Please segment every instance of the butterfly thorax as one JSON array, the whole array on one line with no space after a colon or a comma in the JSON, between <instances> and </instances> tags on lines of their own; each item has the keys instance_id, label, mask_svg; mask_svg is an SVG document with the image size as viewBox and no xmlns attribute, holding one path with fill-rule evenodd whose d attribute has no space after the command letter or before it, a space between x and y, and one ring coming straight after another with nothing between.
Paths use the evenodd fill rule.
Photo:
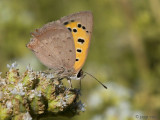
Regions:
<instances>
[{"instance_id":1,"label":"butterfly thorax","mask_svg":"<svg viewBox=\"0 0 160 120\"><path fill-rule=\"evenodd\" d=\"M57 77L62 78L70 78L71 76L75 76L76 74L73 68L67 69L69 68L63 67L59 67L61 68L53 69L52 70L53 72Z\"/></svg>"}]
</instances>

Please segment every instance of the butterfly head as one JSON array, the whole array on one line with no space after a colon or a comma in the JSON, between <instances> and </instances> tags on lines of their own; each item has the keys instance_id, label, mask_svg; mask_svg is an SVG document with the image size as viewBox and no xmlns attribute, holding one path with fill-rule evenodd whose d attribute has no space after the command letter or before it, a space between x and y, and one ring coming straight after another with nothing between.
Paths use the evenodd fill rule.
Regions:
<instances>
[{"instance_id":1,"label":"butterfly head","mask_svg":"<svg viewBox=\"0 0 160 120\"><path fill-rule=\"evenodd\" d=\"M70 79L75 80L79 80L83 78L84 76L82 68L78 73L71 76Z\"/></svg>"}]
</instances>

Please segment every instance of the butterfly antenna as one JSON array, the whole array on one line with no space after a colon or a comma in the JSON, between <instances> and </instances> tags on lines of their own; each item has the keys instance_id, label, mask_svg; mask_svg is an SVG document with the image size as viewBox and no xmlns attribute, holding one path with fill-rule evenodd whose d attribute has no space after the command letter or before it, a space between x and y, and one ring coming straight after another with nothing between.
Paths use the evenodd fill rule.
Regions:
<instances>
[{"instance_id":1,"label":"butterfly antenna","mask_svg":"<svg viewBox=\"0 0 160 120\"><path fill-rule=\"evenodd\" d=\"M106 86L95 77L89 73L88 73L84 71L84 73L85 73L92 77L93 78L99 83L106 89L107 89L107 86Z\"/></svg>"}]
</instances>

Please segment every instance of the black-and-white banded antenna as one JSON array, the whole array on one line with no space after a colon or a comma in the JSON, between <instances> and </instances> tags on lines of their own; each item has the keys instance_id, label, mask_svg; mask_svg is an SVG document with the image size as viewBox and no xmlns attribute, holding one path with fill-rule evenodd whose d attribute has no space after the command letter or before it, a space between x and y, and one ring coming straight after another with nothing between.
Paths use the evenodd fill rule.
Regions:
<instances>
[{"instance_id":1,"label":"black-and-white banded antenna","mask_svg":"<svg viewBox=\"0 0 160 120\"><path fill-rule=\"evenodd\" d=\"M101 82L95 77L89 73L88 73L84 71L84 73L85 73L93 78L106 89L107 89L107 86L105 85Z\"/></svg>"}]
</instances>

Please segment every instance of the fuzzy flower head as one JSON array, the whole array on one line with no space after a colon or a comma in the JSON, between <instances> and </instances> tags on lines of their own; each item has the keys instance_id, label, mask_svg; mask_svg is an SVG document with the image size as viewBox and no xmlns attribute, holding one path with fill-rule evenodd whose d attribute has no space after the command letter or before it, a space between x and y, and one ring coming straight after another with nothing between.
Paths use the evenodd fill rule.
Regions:
<instances>
[{"instance_id":1,"label":"fuzzy flower head","mask_svg":"<svg viewBox=\"0 0 160 120\"><path fill-rule=\"evenodd\" d=\"M17 94L23 96L25 95L25 86L24 88L22 83L18 83L11 92L13 94Z\"/></svg>"}]
</instances>

